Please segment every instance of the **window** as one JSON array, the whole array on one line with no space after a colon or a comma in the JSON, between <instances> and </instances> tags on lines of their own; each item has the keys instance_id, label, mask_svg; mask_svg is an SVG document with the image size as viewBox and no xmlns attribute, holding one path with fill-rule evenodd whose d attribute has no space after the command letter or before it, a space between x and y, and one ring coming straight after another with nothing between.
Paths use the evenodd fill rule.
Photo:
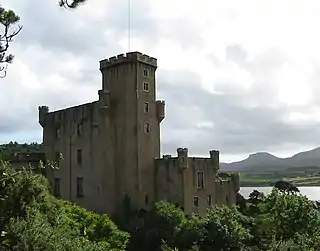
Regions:
<instances>
[{"instance_id":1,"label":"window","mask_svg":"<svg viewBox=\"0 0 320 251\"><path fill-rule=\"evenodd\" d=\"M77 197L83 197L83 179L82 177L78 177L77 180Z\"/></svg>"},{"instance_id":2,"label":"window","mask_svg":"<svg viewBox=\"0 0 320 251\"><path fill-rule=\"evenodd\" d=\"M210 194L207 199L208 205L208 206L212 206L212 197Z\"/></svg>"},{"instance_id":3,"label":"window","mask_svg":"<svg viewBox=\"0 0 320 251\"><path fill-rule=\"evenodd\" d=\"M204 189L204 172L202 171L198 171L197 174L197 188L200 189Z\"/></svg>"},{"instance_id":4,"label":"window","mask_svg":"<svg viewBox=\"0 0 320 251\"><path fill-rule=\"evenodd\" d=\"M144 126L144 131L145 133L149 133L150 131L150 124L149 123L145 123Z\"/></svg>"},{"instance_id":5,"label":"window","mask_svg":"<svg viewBox=\"0 0 320 251\"><path fill-rule=\"evenodd\" d=\"M81 136L83 132L82 129L82 124L78 124L77 127L77 136Z\"/></svg>"},{"instance_id":6,"label":"window","mask_svg":"<svg viewBox=\"0 0 320 251\"><path fill-rule=\"evenodd\" d=\"M150 103L146 102L144 104L144 112L147 113L149 112L149 104Z\"/></svg>"},{"instance_id":7,"label":"window","mask_svg":"<svg viewBox=\"0 0 320 251\"><path fill-rule=\"evenodd\" d=\"M149 91L149 83L148 82L144 82L143 85L143 90L145 91Z\"/></svg>"},{"instance_id":8,"label":"window","mask_svg":"<svg viewBox=\"0 0 320 251\"><path fill-rule=\"evenodd\" d=\"M79 149L77 151L77 162L80 166L82 163L82 151L83 150Z\"/></svg>"},{"instance_id":9,"label":"window","mask_svg":"<svg viewBox=\"0 0 320 251\"><path fill-rule=\"evenodd\" d=\"M149 201L148 195L145 195L145 204L148 205Z\"/></svg>"},{"instance_id":10,"label":"window","mask_svg":"<svg viewBox=\"0 0 320 251\"><path fill-rule=\"evenodd\" d=\"M198 196L194 196L193 201L193 206L195 207L199 207L199 197Z\"/></svg>"},{"instance_id":11,"label":"window","mask_svg":"<svg viewBox=\"0 0 320 251\"><path fill-rule=\"evenodd\" d=\"M143 72L143 76L145 77L149 77L149 71L146 69L144 69Z\"/></svg>"},{"instance_id":12,"label":"window","mask_svg":"<svg viewBox=\"0 0 320 251\"><path fill-rule=\"evenodd\" d=\"M60 128L57 128L55 132L55 137L56 139L60 139L61 133L61 132Z\"/></svg>"},{"instance_id":13,"label":"window","mask_svg":"<svg viewBox=\"0 0 320 251\"><path fill-rule=\"evenodd\" d=\"M60 178L55 178L54 181L54 196L56 197L60 197Z\"/></svg>"}]
</instances>

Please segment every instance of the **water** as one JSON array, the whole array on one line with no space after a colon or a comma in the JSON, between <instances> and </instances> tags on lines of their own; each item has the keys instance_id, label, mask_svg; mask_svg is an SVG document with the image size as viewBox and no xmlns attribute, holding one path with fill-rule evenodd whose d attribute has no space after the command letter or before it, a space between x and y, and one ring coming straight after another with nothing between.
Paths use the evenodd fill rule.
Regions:
<instances>
[{"instance_id":1,"label":"water","mask_svg":"<svg viewBox=\"0 0 320 251\"><path fill-rule=\"evenodd\" d=\"M298 187L302 195L304 195L308 197L308 199L313 200L320 200L320 187ZM257 190L266 194L270 193L273 187L241 187L240 190L240 194L246 198L248 198L249 194L254 190Z\"/></svg>"}]
</instances>

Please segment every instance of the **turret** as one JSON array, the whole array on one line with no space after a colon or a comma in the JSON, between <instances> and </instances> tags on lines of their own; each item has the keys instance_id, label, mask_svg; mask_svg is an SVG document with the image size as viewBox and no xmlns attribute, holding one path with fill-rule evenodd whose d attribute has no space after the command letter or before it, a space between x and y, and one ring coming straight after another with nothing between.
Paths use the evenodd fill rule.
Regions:
<instances>
[{"instance_id":1,"label":"turret","mask_svg":"<svg viewBox=\"0 0 320 251\"><path fill-rule=\"evenodd\" d=\"M178 165L180 169L184 169L183 170L188 168L188 149L186 148L179 148L177 149L178 159Z\"/></svg>"},{"instance_id":2,"label":"turret","mask_svg":"<svg viewBox=\"0 0 320 251\"><path fill-rule=\"evenodd\" d=\"M45 122L47 114L49 113L49 107L47 106L40 106L38 107L39 117L39 121L38 121L41 126L44 127Z\"/></svg>"},{"instance_id":3,"label":"turret","mask_svg":"<svg viewBox=\"0 0 320 251\"><path fill-rule=\"evenodd\" d=\"M217 150L210 150L209 152L212 166L217 170L219 169L219 156L220 152Z\"/></svg>"},{"instance_id":4,"label":"turret","mask_svg":"<svg viewBox=\"0 0 320 251\"><path fill-rule=\"evenodd\" d=\"M156 111L159 124L165 117L165 101L156 101Z\"/></svg>"}]
</instances>

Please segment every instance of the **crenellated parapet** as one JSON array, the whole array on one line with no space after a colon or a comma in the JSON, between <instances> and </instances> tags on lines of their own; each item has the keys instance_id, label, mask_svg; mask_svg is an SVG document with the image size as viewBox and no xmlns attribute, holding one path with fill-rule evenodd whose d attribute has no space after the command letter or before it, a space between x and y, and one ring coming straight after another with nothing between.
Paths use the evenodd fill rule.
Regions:
<instances>
[{"instance_id":1,"label":"crenellated parapet","mask_svg":"<svg viewBox=\"0 0 320 251\"><path fill-rule=\"evenodd\" d=\"M179 148L177 149L178 159L178 165L180 169L184 169L183 170L188 168L188 149L186 148Z\"/></svg>"},{"instance_id":2,"label":"crenellated parapet","mask_svg":"<svg viewBox=\"0 0 320 251\"><path fill-rule=\"evenodd\" d=\"M165 117L165 101L161 100L157 100L159 101L156 101L156 112L159 124Z\"/></svg>"},{"instance_id":3,"label":"crenellated parapet","mask_svg":"<svg viewBox=\"0 0 320 251\"><path fill-rule=\"evenodd\" d=\"M216 169L218 170L219 168L219 158L220 152L217 150L210 150L209 152L212 166Z\"/></svg>"},{"instance_id":4,"label":"crenellated parapet","mask_svg":"<svg viewBox=\"0 0 320 251\"><path fill-rule=\"evenodd\" d=\"M117 55L119 56L114 56L100 61L100 71L120 64L132 62L139 62L153 66L153 67L157 67L157 59L141 53L139 52L128 52L130 53L122 54Z\"/></svg>"},{"instance_id":5,"label":"crenellated parapet","mask_svg":"<svg viewBox=\"0 0 320 251\"><path fill-rule=\"evenodd\" d=\"M47 106L40 106L38 107L39 117L39 124L43 127L44 127L45 121L47 116L49 112L49 107Z\"/></svg>"}]
</instances>

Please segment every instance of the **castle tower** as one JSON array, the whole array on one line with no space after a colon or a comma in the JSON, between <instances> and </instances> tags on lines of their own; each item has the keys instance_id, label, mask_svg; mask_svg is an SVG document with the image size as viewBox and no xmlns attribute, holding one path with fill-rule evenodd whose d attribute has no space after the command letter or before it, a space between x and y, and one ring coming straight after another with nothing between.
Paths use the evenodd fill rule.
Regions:
<instances>
[{"instance_id":1,"label":"castle tower","mask_svg":"<svg viewBox=\"0 0 320 251\"><path fill-rule=\"evenodd\" d=\"M164 108L165 104L164 101L156 101L156 80L155 76L157 67L157 60L153 58L138 52L132 52L125 55L121 55L100 61L100 70L102 74L102 89L99 93L99 100L103 109L109 110L106 116L109 116L112 130L111 134L114 136L113 144L115 173L116 183L115 188L118 208L121 208L124 197L129 196L131 203L135 206L142 208L149 208L154 200L154 159L160 157L160 122L165 118Z\"/></svg>"}]
</instances>

